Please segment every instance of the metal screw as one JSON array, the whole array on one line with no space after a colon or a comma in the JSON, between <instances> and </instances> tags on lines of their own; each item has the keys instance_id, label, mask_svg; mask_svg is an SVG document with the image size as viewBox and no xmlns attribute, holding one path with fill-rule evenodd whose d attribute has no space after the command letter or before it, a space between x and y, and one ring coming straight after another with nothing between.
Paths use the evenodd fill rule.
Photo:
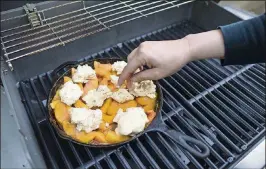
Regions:
<instances>
[{"instance_id":1,"label":"metal screw","mask_svg":"<svg viewBox=\"0 0 266 169\"><path fill-rule=\"evenodd\" d=\"M230 157L226 160L230 163L233 162L234 157L233 159L233 157Z\"/></svg>"},{"instance_id":2,"label":"metal screw","mask_svg":"<svg viewBox=\"0 0 266 169\"><path fill-rule=\"evenodd\" d=\"M247 149L247 145L245 145L241 146L241 148L242 150L246 150Z\"/></svg>"}]
</instances>

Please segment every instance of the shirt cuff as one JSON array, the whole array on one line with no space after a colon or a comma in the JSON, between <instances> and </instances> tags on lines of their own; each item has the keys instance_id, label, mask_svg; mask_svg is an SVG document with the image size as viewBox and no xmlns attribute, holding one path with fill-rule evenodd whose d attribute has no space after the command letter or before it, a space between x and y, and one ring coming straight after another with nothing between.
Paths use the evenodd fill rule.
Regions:
<instances>
[{"instance_id":1,"label":"shirt cuff","mask_svg":"<svg viewBox=\"0 0 266 169\"><path fill-rule=\"evenodd\" d=\"M219 26L218 29L220 29L222 33L224 41L225 50L225 54L223 59L220 60L221 65L225 66L228 65L234 65L239 64L239 62L241 59L239 53L240 53L239 49L244 48L242 47L246 46L244 37L243 39L242 37L244 36L236 36L240 34L240 31L236 25L237 24L231 24L229 25L223 26Z\"/></svg>"}]
</instances>

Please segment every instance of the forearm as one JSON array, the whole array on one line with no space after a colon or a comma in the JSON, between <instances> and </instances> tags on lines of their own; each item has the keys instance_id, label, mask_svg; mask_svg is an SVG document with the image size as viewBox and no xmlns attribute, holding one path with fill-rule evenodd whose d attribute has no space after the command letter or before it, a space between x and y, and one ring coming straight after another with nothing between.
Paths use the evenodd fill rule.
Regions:
<instances>
[{"instance_id":1,"label":"forearm","mask_svg":"<svg viewBox=\"0 0 266 169\"><path fill-rule=\"evenodd\" d=\"M265 32L266 26L265 14L258 17L249 20L243 21L220 27L220 29L197 34L193 34L186 36L183 40L187 41L189 45L190 53L190 60L195 60L213 58L218 58L222 59L222 65L246 64L250 64L254 63L265 62L266 60L265 48L266 48Z\"/></svg>"},{"instance_id":2,"label":"forearm","mask_svg":"<svg viewBox=\"0 0 266 169\"><path fill-rule=\"evenodd\" d=\"M223 64L221 65L250 64L264 62L266 61L266 53L265 55L266 41L265 32L266 26L266 22L265 13L263 15L247 20L220 27L221 33L222 31L225 47L225 53L224 58L221 63Z\"/></svg>"},{"instance_id":3,"label":"forearm","mask_svg":"<svg viewBox=\"0 0 266 169\"><path fill-rule=\"evenodd\" d=\"M220 30L212 30L214 31L210 31L196 34L192 34L185 37L184 40L186 40L189 46L189 56L191 61L203 59L214 58L223 58L223 57L225 53L224 42L222 34Z\"/></svg>"}]
</instances>

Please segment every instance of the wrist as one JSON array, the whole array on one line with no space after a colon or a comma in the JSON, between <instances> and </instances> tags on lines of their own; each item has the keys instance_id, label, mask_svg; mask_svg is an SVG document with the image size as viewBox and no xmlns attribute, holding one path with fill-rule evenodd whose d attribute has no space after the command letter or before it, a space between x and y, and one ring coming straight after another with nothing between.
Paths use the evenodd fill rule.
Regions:
<instances>
[{"instance_id":1,"label":"wrist","mask_svg":"<svg viewBox=\"0 0 266 169\"><path fill-rule=\"evenodd\" d=\"M183 38L182 39L186 45L188 50L187 53L187 57L189 61L195 61L196 60L195 56L191 43L191 39L193 35L188 35Z\"/></svg>"},{"instance_id":2,"label":"wrist","mask_svg":"<svg viewBox=\"0 0 266 169\"><path fill-rule=\"evenodd\" d=\"M196 34L192 34L188 35L182 39L186 39L187 42L189 46L189 56L192 62L193 61L202 59L217 58L223 58L225 52L224 45L223 36L221 31L219 30L212 30L214 31L210 31Z\"/></svg>"}]
</instances>

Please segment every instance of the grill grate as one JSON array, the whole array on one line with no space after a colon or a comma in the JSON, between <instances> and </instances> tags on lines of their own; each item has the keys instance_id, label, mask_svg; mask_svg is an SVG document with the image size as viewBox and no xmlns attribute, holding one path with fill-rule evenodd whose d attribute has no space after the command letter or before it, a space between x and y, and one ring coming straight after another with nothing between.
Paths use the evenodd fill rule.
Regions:
<instances>
[{"instance_id":1,"label":"grill grate","mask_svg":"<svg viewBox=\"0 0 266 169\"><path fill-rule=\"evenodd\" d=\"M160 133L149 133L127 144L117 148L105 149L101 149L89 148L74 144L58 137L46 118L46 99L52 84L51 79L51 72L48 72L19 83L19 87L25 106L42 149L49 168L94 168L98 169L117 168L208 168L226 168L244 155L258 140L262 138L265 132L265 69L265 64L261 64L242 66L235 66L221 67L218 60L210 59L190 63L181 70L173 75L159 81L164 94L164 100L162 112L163 119L169 127L195 137L209 145L211 152L211 156L204 160L200 160L195 158L167 138L163 137ZM87 57L85 59L119 56L124 59L130 52L142 42L148 40L154 40L179 39L190 33L195 33L204 31L189 21L185 21L125 42L113 47Z\"/></svg>"},{"instance_id":2,"label":"grill grate","mask_svg":"<svg viewBox=\"0 0 266 169\"><path fill-rule=\"evenodd\" d=\"M133 20L143 17L147 17L150 15L177 7L194 1L195 0L185 1L174 0L176 1L110 1L98 3L91 5L92 2L80 1L72 1L38 11L38 16L40 16L40 20L37 27L31 27L32 23L28 23L26 14L21 15L1 20L1 43L6 61L12 70L13 69L11 62L20 58L53 48L96 33Z\"/></svg>"}]
</instances>

